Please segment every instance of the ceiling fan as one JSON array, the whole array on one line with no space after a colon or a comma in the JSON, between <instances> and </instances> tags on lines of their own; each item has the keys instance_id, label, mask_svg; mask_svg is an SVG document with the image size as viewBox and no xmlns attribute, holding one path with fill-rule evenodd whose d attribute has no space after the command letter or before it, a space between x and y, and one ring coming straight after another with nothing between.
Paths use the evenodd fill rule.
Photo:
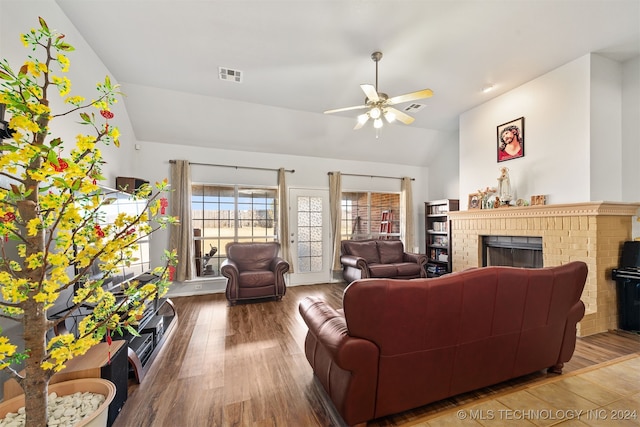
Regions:
<instances>
[{"instance_id":1,"label":"ceiling fan","mask_svg":"<svg viewBox=\"0 0 640 427\"><path fill-rule=\"evenodd\" d=\"M378 91L378 63L384 55L380 52L375 52L371 54L371 59L376 63L376 79L375 86L368 84L361 84L360 86L366 96L364 105L354 106L324 111L325 114L368 108L368 111L358 116L354 130L360 129L367 123L369 119L373 119L373 125L376 130L384 126L383 117L386 122L390 123L396 120L408 125L412 123L415 119L409 115L392 107L394 105L419 99L428 98L433 95L432 89L425 89L410 93L389 98L387 94Z\"/></svg>"}]
</instances>

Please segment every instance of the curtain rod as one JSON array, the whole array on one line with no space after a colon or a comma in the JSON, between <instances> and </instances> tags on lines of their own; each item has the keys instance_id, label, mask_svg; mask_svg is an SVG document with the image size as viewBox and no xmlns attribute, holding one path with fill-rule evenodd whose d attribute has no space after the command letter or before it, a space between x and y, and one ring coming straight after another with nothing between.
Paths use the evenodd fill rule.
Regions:
<instances>
[{"instance_id":1,"label":"curtain rod","mask_svg":"<svg viewBox=\"0 0 640 427\"><path fill-rule=\"evenodd\" d=\"M373 178L397 179L401 180L402 179L404 178L400 177L396 177L386 176L374 175L354 174L345 173L341 173L341 175L346 176L366 177ZM328 175L332 175L335 173L333 172L328 172ZM410 178L411 181L415 181L415 178Z\"/></svg>"},{"instance_id":2,"label":"curtain rod","mask_svg":"<svg viewBox=\"0 0 640 427\"><path fill-rule=\"evenodd\" d=\"M208 166L217 167L222 167L240 169L262 170L265 171L277 171L280 169L255 167L241 166L226 165L218 164L200 163L196 162L189 162L190 165ZM295 170L286 170L286 168L284 172L295 173ZM169 160L169 163L176 163L176 160Z\"/></svg>"}]
</instances>

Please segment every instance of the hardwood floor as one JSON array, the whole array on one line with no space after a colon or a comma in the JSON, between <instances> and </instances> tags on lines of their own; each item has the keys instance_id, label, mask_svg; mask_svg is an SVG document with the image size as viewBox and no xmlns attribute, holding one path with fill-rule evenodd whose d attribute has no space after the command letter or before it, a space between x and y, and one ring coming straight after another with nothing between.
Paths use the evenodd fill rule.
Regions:
<instances>
[{"instance_id":1,"label":"hardwood floor","mask_svg":"<svg viewBox=\"0 0 640 427\"><path fill-rule=\"evenodd\" d=\"M128 400L113 427L172 426L187 427L196 426L341 426L342 422L325 396L321 387L315 380L304 354L303 344L307 329L298 312L298 301L309 295L320 296L336 307L340 307L344 283L289 287L281 302L267 301L229 306L223 294L173 298L179 317L177 328L154 362L141 384L130 383ZM579 339L574 357L565 367L565 373L640 351L640 336L630 333L609 332ZM369 422L368 426L400 426L435 412L547 378L550 374L540 372L409 411Z\"/></svg>"}]
</instances>

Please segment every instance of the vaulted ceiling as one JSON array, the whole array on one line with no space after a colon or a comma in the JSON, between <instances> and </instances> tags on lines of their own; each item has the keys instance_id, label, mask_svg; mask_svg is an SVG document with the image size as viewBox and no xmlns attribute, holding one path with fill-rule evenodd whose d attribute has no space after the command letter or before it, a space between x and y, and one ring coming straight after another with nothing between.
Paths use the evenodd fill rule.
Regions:
<instances>
[{"instance_id":1,"label":"vaulted ceiling","mask_svg":"<svg viewBox=\"0 0 640 427\"><path fill-rule=\"evenodd\" d=\"M274 153L378 161L427 166L441 144L457 132L459 114L592 51L623 62L640 54L640 2L636 0L467 0L378 0L230 0L172 0L55 0L122 87L127 96L124 101L138 140ZM425 107L412 113L416 121L408 127L400 123L386 126L377 140L371 125L357 131L352 130L358 110L325 116L324 110L362 104L365 99L359 85L365 83L375 84L375 65L369 56L376 50L385 54L379 65L379 90L393 96L425 88L433 89L434 97L417 102ZM242 71L242 83L219 80L219 66ZM482 87L492 84L495 90L483 94Z\"/></svg>"}]
</instances>

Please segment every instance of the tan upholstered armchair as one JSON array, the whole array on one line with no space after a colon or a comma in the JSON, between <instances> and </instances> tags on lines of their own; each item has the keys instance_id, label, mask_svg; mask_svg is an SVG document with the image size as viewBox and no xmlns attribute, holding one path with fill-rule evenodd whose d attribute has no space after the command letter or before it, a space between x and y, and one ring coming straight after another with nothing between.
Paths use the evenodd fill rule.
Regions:
<instances>
[{"instance_id":1,"label":"tan upholstered armchair","mask_svg":"<svg viewBox=\"0 0 640 427\"><path fill-rule=\"evenodd\" d=\"M286 292L286 287L284 275L289 269L289 264L278 256L280 244L276 242L254 243L241 243L231 242L226 245L227 258L221 265L221 274L228 279L226 289L226 297L233 305L239 300L245 300L270 297L280 300Z\"/></svg>"}]
</instances>

